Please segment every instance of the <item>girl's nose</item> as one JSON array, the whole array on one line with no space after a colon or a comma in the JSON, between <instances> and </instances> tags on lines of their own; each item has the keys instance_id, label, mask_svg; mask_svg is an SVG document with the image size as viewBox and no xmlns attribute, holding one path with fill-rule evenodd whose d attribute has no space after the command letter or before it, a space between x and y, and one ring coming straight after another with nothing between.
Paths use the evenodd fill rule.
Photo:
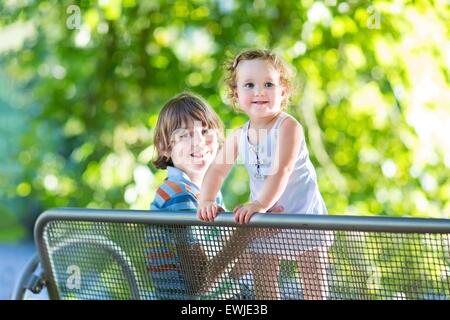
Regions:
<instances>
[{"instance_id":1,"label":"girl's nose","mask_svg":"<svg viewBox=\"0 0 450 320\"><path fill-rule=\"evenodd\" d=\"M256 95L263 95L265 93L264 88L263 86L255 86L255 91Z\"/></svg>"}]
</instances>

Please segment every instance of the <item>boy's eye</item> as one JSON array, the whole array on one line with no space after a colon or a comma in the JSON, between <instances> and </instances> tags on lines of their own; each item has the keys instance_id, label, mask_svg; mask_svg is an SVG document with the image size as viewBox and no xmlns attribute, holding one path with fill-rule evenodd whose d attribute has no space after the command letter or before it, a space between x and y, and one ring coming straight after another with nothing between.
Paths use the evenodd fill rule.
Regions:
<instances>
[{"instance_id":1,"label":"boy's eye","mask_svg":"<svg viewBox=\"0 0 450 320\"><path fill-rule=\"evenodd\" d=\"M244 87L247 88L253 88L254 86L254 84L252 83L248 83L244 84Z\"/></svg>"},{"instance_id":2,"label":"boy's eye","mask_svg":"<svg viewBox=\"0 0 450 320\"><path fill-rule=\"evenodd\" d=\"M213 138L215 134L215 130L210 128L211 129L203 129L202 131L202 135L207 138Z\"/></svg>"},{"instance_id":3,"label":"boy's eye","mask_svg":"<svg viewBox=\"0 0 450 320\"><path fill-rule=\"evenodd\" d=\"M265 85L266 87L270 88L274 86L274 84L270 82L266 82Z\"/></svg>"},{"instance_id":4,"label":"boy's eye","mask_svg":"<svg viewBox=\"0 0 450 320\"><path fill-rule=\"evenodd\" d=\"M177 129L173 132L172 136L172 140L173 139L176 141L187 139L190 136L188 131L185 129Z\"/></svg>"}]
</instances>

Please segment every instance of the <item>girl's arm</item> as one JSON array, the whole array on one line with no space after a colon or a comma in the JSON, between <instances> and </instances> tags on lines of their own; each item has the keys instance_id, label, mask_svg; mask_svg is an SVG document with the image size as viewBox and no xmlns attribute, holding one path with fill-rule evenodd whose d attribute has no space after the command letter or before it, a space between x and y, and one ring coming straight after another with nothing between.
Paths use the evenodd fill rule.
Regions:
<instances>
[{"instance_id":1,"label":"girl's arm","mask_svg":"<svg viewBox=\"0 0 450 320\"><path fill-rule=\"evenodd\" d=\"M276 202L280 198L288 183L289 178L292 173L300 148L303 137L303 133L300 124L293 119L289 117L281 125L275 155L275 173L267 178L261 192L256 200L246 205L239 207L235 210L235 220L239 223L248 223L252 215L257 212L267 212Z\"/></svg>"},{"instance_id":2,"label":"girl's arm","mask_svg":"<svg viewBox=\"0 0 450 320\"><path fill-rule=\"evenodd\" d=\"M201 188L197 213L198 218L205 221L213 221L217 214L217 205L215 202L215 198L221 187L225 179L235 162L237 157L238 149L238 143L241 132L240 128L232 132L232 133L226 140L224 146L219 150L215 160L208 169L204 178Z\"/></svg>"}]
</instances>

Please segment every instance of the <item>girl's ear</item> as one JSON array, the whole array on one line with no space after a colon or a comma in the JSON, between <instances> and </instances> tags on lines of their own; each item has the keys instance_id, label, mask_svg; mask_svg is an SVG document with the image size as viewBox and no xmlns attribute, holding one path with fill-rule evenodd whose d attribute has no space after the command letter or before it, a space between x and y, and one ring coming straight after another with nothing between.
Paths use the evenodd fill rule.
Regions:
<instances>
[{"instance_id":1,"label":"girl's ear","mask_svg":"<svg viewBox=\"0 0 450 320\"><path fill-rule=\"evenodd\" d=\"M236 88L234 88L230 96L228 96L229 98L229 102L234 106L236 105L238 100L238 96Z\"/></svg>"},{"instance_id":2,"label":"girl's ear","mask_svg":"<svg viewBox=\"0 0 450 320\"><path fill-rule=\"evenodd\" d=\"M283 83L282 88L281 96L284 98L286 94L287 90L286 85L285 86Z\"/></svg>"},{"instance_id":3,"label":"girl's ear","mask_svg":"<svg viewBox=\"0 0 450 320\"><path fill-rule=\"evenodd\" d=\"M281 103L282 106L285 106L287 97L287 89L285 85L282 85L281 98L282 98Z\"/></svg>"},{"instance_id":4,"label":"girl's ear","mask_svg":"<svg viewBox=\"0 0 450 320\"><path fill-rule=\"evenodd\" d=\"M239 98L237 88L235 88L233 94L233 99L235 104L237 105L238 103Z\"/></svg>"}]
</instances>

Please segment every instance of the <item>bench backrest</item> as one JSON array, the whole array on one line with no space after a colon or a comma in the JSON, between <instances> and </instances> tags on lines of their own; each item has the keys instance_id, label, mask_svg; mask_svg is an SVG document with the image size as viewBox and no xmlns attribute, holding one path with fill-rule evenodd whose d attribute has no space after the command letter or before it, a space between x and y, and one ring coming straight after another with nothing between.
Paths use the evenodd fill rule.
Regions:
<instances>
[{"instance_id":1,"label":"bench backrest","mask_svg":"<svg viewBox=\"0 0 450 320\"><path fill-rule=\"evenodd\" d=\"M279 256L281 260L281 271L278 283L282 299L303 299L303 275L298 272L298 256L311 250L321 253L323 263L315 266L327 281L323 288L326 299L450 299L450 221L442 219L296 215L288 214L263 214L254 216L251 223L244 227L235 225L232 214L221 214L213 225L196 220L195 213L158 212L125 210L53 209L42 214L36 223L35 238L51 299L232 299L240 296L240 284L228 275L237 259L232 259L223 269L221 276L214 280L206 290L194 290L192 284L203 267L195 258L187 262L180 257L180 251L194 244L199 245L205 253L211 259L221 251L236 228L247 228L261 234L262 238L254 240L250 246L251 250ZM267 231L272 230L269 237Z\"/></svg>"}]
</instances>

